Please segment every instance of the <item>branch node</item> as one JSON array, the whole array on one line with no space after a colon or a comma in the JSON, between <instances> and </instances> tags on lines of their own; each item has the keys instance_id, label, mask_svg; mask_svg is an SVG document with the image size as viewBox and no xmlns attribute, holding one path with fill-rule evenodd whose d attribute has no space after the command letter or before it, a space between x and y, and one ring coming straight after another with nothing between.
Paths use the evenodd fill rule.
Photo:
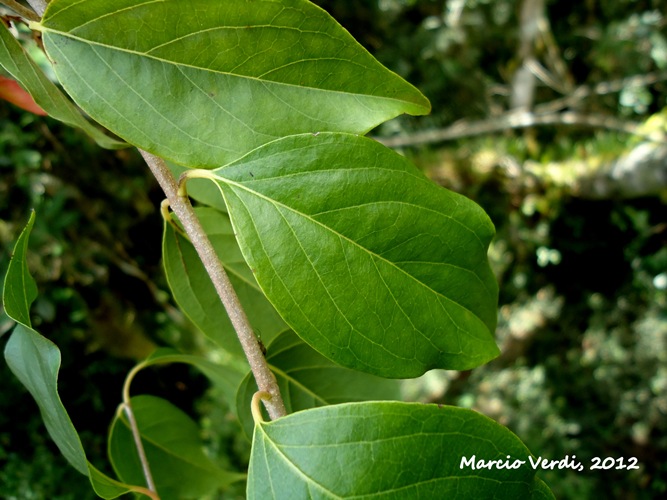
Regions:
<instances>
[{"instance_id":1,"label":"branch node","mask_svg":"<svg viewBox=\"0 0 667 500\"><path fill-rule=\"evenodd\" d=\"M168 199L171 209L178 218L191 242L195 248L232 323L245 354L258 387L262 391L272 395L271 399L266 401L266 408L272 420L286 415L285 405L280 394L280 389L260 348L255 334L236 293L215 250L194 211L189 199L181 195L185 193L185 182L192 177L205 178L216 180L217 176L209 170L195 169L186 171L177 182L164 160L145 151L139 150Z\"/></svg>"}]
</instances>

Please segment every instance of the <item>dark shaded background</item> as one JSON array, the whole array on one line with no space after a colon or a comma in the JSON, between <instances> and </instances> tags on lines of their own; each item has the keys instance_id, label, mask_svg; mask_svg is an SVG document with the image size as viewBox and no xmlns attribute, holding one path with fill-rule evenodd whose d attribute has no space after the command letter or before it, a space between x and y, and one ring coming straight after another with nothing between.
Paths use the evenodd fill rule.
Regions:
<instances>
[{"instance_id":1,"label":"dark shaded background","mask_svg":"<svg viewBox=\"0 0 667 500\"><path fill-rule=\"evenodd\" d=\"M500 0L340 0L318 2L380 60L422 90L434 105L429 117L395 119L372 133L377 136L409 140L425 130L444 130L462 119L464 134L453 140L428 142L400 149L437 182L477 200L492 217L498 233L489 253L501 285L498 338L504 354L486 366L464 373L436 371L406 385L406 398L473 407L512 429L536 455L556 459L574 455L586 464L594 457L638 457L641 470L555 471L541 473L558 498L660 498L667 490L667 264L666 173L667 6L664 1L594 0L575 2ZM92 461L105 471L105 433L118 404L124 375L157 344L200 348L190 326L172 305L160 265L161 220L156 209L163 196L134 151L103 152L81 134L49 119L28 114L0 100L0 274L4 274L13 243L34 207L38 215L30 244L30 265L41 293L33 308L35 328L58 345L63 355L60 392ZM0 497L22 499L94 498L86 479L68 466L46 434L33 400L0 362ZM223 407L219 408L201 376L180 365L146 372L138 378L134 389L165 397L200 421L208 447L225 465L244 469L248 449ZM501 124L512 110L516 76L528 59L532 58L534 97L523 110L530 114L574 112L581 117L603 117L598 122L513 128ZM538 35L522 45L521 30L532 7L533 20L542 19ZM12 324L0 315L0 344L3 348ZM499 124L492 133L476 134L478 124ZM559 107L559 100L576 95L582 87L590 92ZM639 147L653 151L649 159L636 154ZM635 128L640 135L617 130Z\"/></svg>"}]
</instances>

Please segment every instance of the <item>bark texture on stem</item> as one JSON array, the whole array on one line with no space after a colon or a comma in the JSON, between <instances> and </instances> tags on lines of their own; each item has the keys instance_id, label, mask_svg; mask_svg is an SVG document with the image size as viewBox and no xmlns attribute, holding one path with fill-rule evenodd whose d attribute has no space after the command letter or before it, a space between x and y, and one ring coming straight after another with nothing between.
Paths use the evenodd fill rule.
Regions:
<instances>
[{"instance_id":1,"label":"bark texture on stem","mask_svg":"<svg viewBox=\"0 0 667 500\"><path fill-rule=\"evenodd\" d=\"M258 341L236 294L218 257L193 210L188 198L179 196L178 191L178 185L174 177L162 159L147 152L139 150L166 195L172 210L178 217L197 252L227 312L238 337L250 366L259 390L268 392L271 396L271 400L262 400L272 420L284 416L286 412L277 382L268 365L259 345Z\"/></svg>"}]
</instances>

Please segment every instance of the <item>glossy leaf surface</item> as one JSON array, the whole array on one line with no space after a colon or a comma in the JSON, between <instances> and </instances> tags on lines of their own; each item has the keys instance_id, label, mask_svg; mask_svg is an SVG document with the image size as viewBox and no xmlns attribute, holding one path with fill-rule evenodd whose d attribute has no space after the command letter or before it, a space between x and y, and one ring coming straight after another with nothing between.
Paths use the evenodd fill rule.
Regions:
<instances>
[{"instance_id":1,"label":"glossy leaf surface","mask_svg":"<svg viewBox=\"0 0 667 500\"><path fill-rule=\"evenodd\" d=\"M221 186L241 249L264 292L294 331L321 354L341 365L394 379L418 376L431 368L468 369L484 363L499 354L492 335L496 325L497 285L487 260L487 248L495 229L482 209L470 200L433 184L404 158L370 139L344 134L296 135L270 143L228 166L209 172Z\"/></svg>"},{"instance_id":2,"label":"glossy leaf surface","mask_svg":"<svg viewBox=\"0 0 667 500\"><path fill-rule=\"evenodd\" d=\"M27 225L17 241L11 261L7 271L3 288L3 305L8 316L15 320L17 324L5 346L4 357L12 372L30 392L38 406L48 432L58 448L71 465L81 473L88 476L96 493L103 498L115 498L130 491L136 491L136 487L121 483L105 475L88 462L79 437L58 395L57 382L61 360L60 351L52 342L42 336L30 327L29 314L30 307L37 295L35 284L27 269L26 258L29 235L35 218L34 211Z\"/></svg>"},{"instance_id":3,"label":"glossy leaf surface","mask_svg":"<svg viewBox=\"0 0 667 500\"><path fill-rule=\"evenodd\" d=\"M273 139L292 134L327 130L363 133L400 113L425 114L431 106L420 92L380 64L323 10L306 0L228 0L223 2L168 0L158 2L147 0L52 0L41 23L45 47L60 81L75 101L95 119L132 144L182 165L209 168L220 166Z\"/></svg>"},{"instance_id":4,"label":"glossy leaf surface","mask_svg":"<svg viewBox=\"0 0 667 500\"><path fill-rule=\"evenodd\" d=\"M142 395L131 398L131 405L140 433L157 492L162 500L198 499L245 477L245 475L222 470L205 455L198 427L191 418L167 401L153 396ZM109 454L116 473L126 482L139 482L143 480L142 468L135 447L133 437L124 412L113 421L109 437Z\"/></svg>"},{"instance_id":5,"label":"glossy leaf surface","mask_svg":"<svg viewBox=\"0 0 667 500\"><path fill-rule=\"evenodd\" d=\"M266 358L278 382L288 414L305 409L341 403L374 400L400 399L400 381L385 379L339 366L318 353L305 343L292 330L283 333L267 346ZM254 426L251 414L251 400L258 387L249 373L239 387L236 406L239 417L247 436L251 438Z\"/></svg>"},{"instance_id":6,"label":"glossy leaf surface","mask_svg":"<svg viewBox=\"0 0 667 500\"><path fill-rule=\"evenodd\" d=\"M0 22L0 65L22 84L39 106L52 117L74 127L78 127L88 134L102 147L116 149L129 146L123 142L119 141L107 136L84 118L74 104L61 92L59 88L46 77L38 66L26 53L19 43L12 35L4 24Z\"/></svg>"},{"instance_id":7,"label":"glossy leaf surface","mask_svg":"<svg viewBox=\"0 0 667 500\"><path fill-rule=\"evenodd\" d=\"M401 500L411 498L476 500L486 498L507 499L554 498L543 483L537 479L528 459L530 452L514 434L490 419L471 410L413 403L385 402L370 402L329 406L296 413L269 423L257 424L254 436L248 483L248 499L343 498L376 498ZM462 457L473 457L477 459L506 461L508 456L526 462L517 469L479 468L461 467Z\"/></svg>"},{"instance_id":8,"label":"glossy leaf surface","mask_svg":"<svg viewBox=\"0 0 667 500\"><path fill-rule=\"evenodd\" d=\"M163 261L168 281L174 297L180 308L203 333L230 353L240 355L242 351L238 339L224 308L203 265L190 241L171 225L166 222L163 243ZM287 328L285 324L258 286L252 271L245 262L240 251L227 215L211 208L197 208L196 213L227 273L254 329L268 341Z\"/></svg>"}]
</instances>

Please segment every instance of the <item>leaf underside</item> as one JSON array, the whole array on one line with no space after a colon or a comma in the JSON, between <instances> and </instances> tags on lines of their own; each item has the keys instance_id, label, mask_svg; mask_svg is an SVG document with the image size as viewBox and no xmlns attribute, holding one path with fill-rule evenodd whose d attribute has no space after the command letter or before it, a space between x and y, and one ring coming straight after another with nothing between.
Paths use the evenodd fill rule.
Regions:
<instances>
[{"instance_id":1,"label":"leaf underside","mask_svg":"<svg viewBox=\"0 0 667 500\"><path fill-rule=\"evenodd\" d=\"M32 61L25 51L9 31L4 24L0 22L0 65L22 84L39 106L52 117L69 125L80 128L89 135L102 147L112 149L127 147L126 143L113 139L105 134L85 119L73 103L66 98L59 88L46 77L36 63Z\"/></svg>"},{"instance_id":2,"label":"leaf underside","mask_svg":"<svg viewBox=\"0 0 667 500\"><path fill-rule=\"evenodd\" d=\"M291 136L264 146L228 166L213 171L225 199L239 245L258 282L279 313L301 338L326 357L344 366L391 378L415 377L432 368L467 369L483 364L498 354L492 333L496 326L497 285L487 260L487 248L495 229L481 208L466 198L436 186L399 155L369 139L346 134L331 134Z\"/></svg>"},{"instance_id":3,"label":"leaf underside","mask_svg":"<svg viewBox=\"0 0 667 500\"><path fill-rule=\"evenodd\" d=\"M5 346L4 357L10 369L32 395L39 408L46 427L49 434L63 455L74 468L88 477L96 493L103 498L110 499L134 490L134 486L123 484L105 475L88 462L79 437L58 395L57 382L61 359L60 351L55 345L30 327L29 312L31 304L37 296L36 286L27 269L26 260L29 235L36 217L33 211L28 223L17 241L11 261L7 271L3 288L3 305L8 316L15 320L17 324Z\"/></svg>"},{"instance_id":4,"label":"leaf underside","mask_svg":"<svg viewBox=\"0 0 667 500\"><path fill-rule=\"evenodd\" d=\"M528 460L530 452L513 433L490 419L471 410L413 403L385 402L370 402L329 406L296 413L269 423L260 423L255 427L247 493L248 499L343 498L380 498L385 499L432 498L481 499L554 498L537 477ZM461 459L473 457L485 460L524 460L525 464L517 469L461 467Z\"/></svg>"},{"instance_id":5,"label":"leaf underside","mask_svg":"<svg viewBox=\"0 0 667 500\"><path fill-rule=\"evenodd\" d=\"M364 133L379 124L402 113L425 114L431 109L427 99L411 85L381 65L323 10L306 0L258 0L214 2L207 0L167 0L159 2L148 0L54 0L47 8L41 26L46 51L54 63L55 72L68 93L92 117L130 143L185 166L211 168L228 163L260 145L285 135L326 130Z\"/></svg>"}]
</instances>

